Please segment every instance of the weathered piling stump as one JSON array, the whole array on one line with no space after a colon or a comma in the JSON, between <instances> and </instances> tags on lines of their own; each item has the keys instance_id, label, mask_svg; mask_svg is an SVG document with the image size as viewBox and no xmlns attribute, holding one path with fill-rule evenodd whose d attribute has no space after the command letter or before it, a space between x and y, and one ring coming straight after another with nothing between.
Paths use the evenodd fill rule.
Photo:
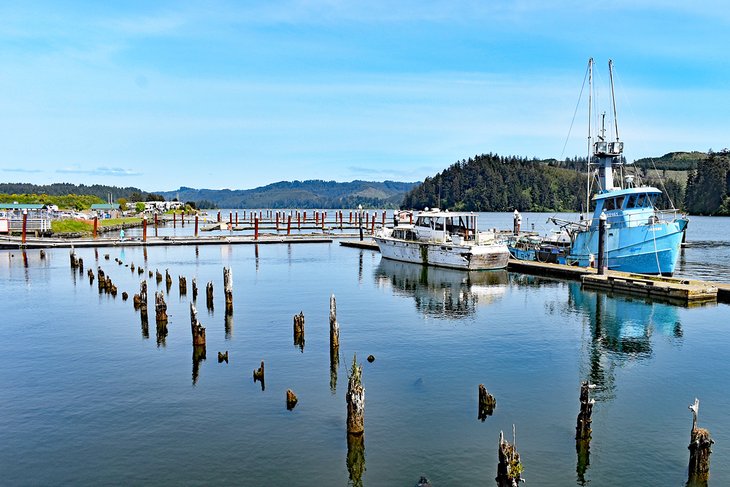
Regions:
<instances>
[{"instance_id":1,"label":"weathered piling stump","mask_svg":"<svg viewBox=\"0 0 730 487\"><path fill-rule=\"evenodd\" d=\"M206 299L207 307L210 311L214 308L213 299L213 282L209 281L206 286Z\"/></svg>"},{"instance_id":2,"label":"weathered piling stump","mask_svg":"<svg viewBox=\"0 0 730 487\"><path fill-rule=\"evenodd\" d=\"M149 270L148 273L148 277L151 278L153 277L153 271Z\"/></svg>"},{"instance_id":3,"label":"weathered piling stump","mask_svg":"<svg viewBox=\"0 0 730 487\"><path fill-rule=\"evenodd\" d=\"M44 250L42 248L39 253L40 260L45 260L46 255Z\"/></svg>"},{"instance_id":4,"label":"weathered piling stump","mask_svg":"<svg viewBox=\"0 0 730 487\"><path fill-rule=\"evenodd\" d=\"M286 394L286 404L287 410L292 410L296 405L298 401L298 399L296 395L291 389L287 389Z\"/></svg>"},{"instance_id":5,"label":"weathered piling stump","mask_svg":"<svg viewBox=\"0 0 730 487\"><path fill-rule=\"evenodd\" d=\"M118 290L117 291L117 286L112 283L110 278L108 276L107 278L107 288L108 292L113 296L111 297L116 297Z\"/></svg>"},{"instance_id":6,"label":"weathered piling stump","mask_svg":"<svg viewBox=\"0 0 730 487\"><path fill-rule=\"evenodd\" d=\"M133 294L133 304L135 309L139 309L143 308L146 313L147 307L147 283L144 279L140 283L140 294Z\"/></svg>"},{"instance_id":7,"label":"weathered piling stump","mask_svg":"<svg viewBox=\"0 0 730 487\"><path fill-rule=\"evenodd\" d=\"M577 418L576 433L576 440L591 440L591 422L592 408L595 400L590 398L590 390L594 389L595 385L586 381L581 382L580 399L580 410Z\"/></svg>"},{"instance_id":8,"label":"weathered piling stump","mask_svg":"<svg viewBox=\"0 0 730 487\"><path fill-rule=\"evenodd\" d=\"M186 277L182 276L179 276L179 292L180 296L182 296L186 295L187 291L187 286Z\"/></svg>"},{"instance_id":9,"label":"weathered piling stump","mask_svg":"<svg viewBox=\"0 0 730 487\"><path fill-rule=\"evenodd\" d=\"M190 302L190 310L191 328L193 344L195 346L206 346L206 340L205 329L202 325L198 320L197 315L197 310L194 304Z\"/></svg>"},{"instance_id":10,"label":"weathered piling stump","mask_svg":"<svg viewBox=\"0 0 730 487\"><path fill-rule=\"evenodd\" d=\"M353 358L352 366L348 375L348 390L346 395L347 411L347 433L350 435L361 435L364 431L364 419L365 391L362 382L362 366L356 363L356 354Z\"/></svg>"},{"instance_id":11,"label":"weathered piling stump","mask_svg":"<svg viewBox=\"0 0 730 487\"><path fill-rule=\"evenodd\" d=\"M478 419L484 422L488 416L492 415L496 406L496 400L493 395L488 392L484 384L479 384L478 389Z\"/></svg>"},{"instance_id":12,"label":"weathered piling stump","mask_svg":"<svg viewBox=\"0 0 730 487\"><path fill-rule=\"evenodd\" d=\"M156 321L158 324L162 324L166 325L168 320L168 316L166 311L167 307L164 298L164 294L161 292L155 292L155 301Z\"/></svg>"},{"instance_id":13,"label":"weathered piling stump","mask_svg":"<svg viewBox=\"0 0 730 487\"><path fill-rule=\"evenodd\" d=\"M77 264L80 276L81 275L83 274L84 267L84 263L82 258L78 258L77 260Z\"/></svg>"},{"instance_id":14,"label":"weathered piling stump","mask_svg":"<svg viewBox=\"0 0 730 487\"><path fill-rule=\"evenodd\" d=\"M71 269L76 269L78 266L78 261L76 257L74 249L73 250L73 246L69 252L70 264Z\"/></svg>"},{"instance_id":15,"label":"weathered piling stump","mask_svg":"<svg viewBox=\"0 0 730 487\"><path fill-rule=\"evenodd\" d=\"M304 347L305 342L304 335L304 316L302 311L298 315L294 315L293 320L293 331L294 345L300 348L302 352Z\"/></svg>"},{"instance_id":16,"label":"weathered piling stump","mask_svg":"<svg viewBox=\"0 0 730 487\"><path fill-rule=\"evenodd\" d=\"M92 285L95 278L94 273L92 269L88 269L87 273L89 280L90 285Z\"/></svg>"},{"instance_id":17,"label":"weathered piling stump","mask_svg":"<svg viewBox=\"0 0 730 487\"><path fill-rule=\"evenodd\" d=\"M128 293L125 291L123 292L122 293L122 297L123 301L127 301L128 297Z\"/></svg>"},{"instance_id":18,"label":"weathered piling stump","mask_svg":"<svg viewBox=\"0 0 730 487\"><path fill-rule=\"evenodd\" d=\"M193 301L196 301L198 292L198 290L196 278L193 278L192 281L192 295Z\"/></svg>"},{"instance_id":19,"label":"weathered piling stump","mask_svg":"<svg viewBox=\"0 0 730 487\"><path fill-rule=\"evenodd\" d=\"M97 271L98 283L98 290L99 294L100 294L106 291L106 280L105 275L103 270L99 267Z\"/></svg>"},{"instance_id":20,"label":"weathered piling stump","mask_svg":"<svg viewBox=\"0 0 730 487\"><path fill-rule=\"evenodd\" d=\"M523 466L516 448L516 441L514 425L513 426L513 443L511 444L504 439L504 433L500 431L498 454L499 460L496 480L498 487L516 487L520 482L525 480L522 478Z\"/></svg>"},{"instance_id":21,"label":"weathered piling stump","mask_svg":"<svg viewBox=\"0 0 730 487\"><path fill-rule=\"evenodd\" d=\"M110 260L110 255L108 254L104 254L104 259L106 260Z\"/></svg>"},{"instance_id":22,"label":"weathered piling stump","mask_svg":"<svg viewBox=\"0 0 730 487\"><path fill-rule=\"evenodd\" d=\"M336 299L333 293L330 298L330 310L329 314L330 330L330 350L339 349L339 325L337 321L336 314Z\"/></svg>"},{"instance_id":23,"label":"weathered piling stump","mask_svg":"<svg viewBox=\"0 0 730 487\"><path fill-rule=\"evenodd\" d=\"M169 294L172 284L172 279L170 274L169 273L169 269L166 269L165 272L165 276L166 290L168 294Z\"/></svg>"},{"instance_id":24,"label":"weathered piling stump","mask_svg":"<svg viewBox=\"0 0 730 487\"><path fill-rule=\"evenodd\" d=\"M223 353L222 352L218 352L218 363L222 363L224 360L227 364L228 362L228 351L227 351Z\"/></svg>"},{"instance_id":25,"label":"weathered piling stump","mask_svg":"<svg viewBox=\"0 0 730 487\"><path fill-rule=\"evenodd\" d=\"M254 383L258 381L262 384L261 385L262 391L265 390L265 382L264 365L264 361L261 361L261 364L259 368L254 370L253 373L253 377Z\"/></svg>"},{"instance_id":26,"label":"weathered piling stump","mask_svg":"<svg viewBox=\"0 0 730 487\"><path fill-rule=\"evenodd\" d=\"M133 262L130 264L130 268L131 272L134 272L136 268L135 264Z\"/></svg>"},{"instance_id":27,"label":"weathered piling stump","mask_svg":"<svg viewBox=\"0 0 730 487\"><path fill-rule=\"evenodd\" d=\"M226 312L227 314L231 314L233 311L233 290L232 273L232 269L224 266L223 273L224 289Z\"/></svg>"},{"instance_id":28,"label":"weathered piling stump","mask_svg":"<svg viewBox=\"0 0 730 487\"><path fill-rule=\"evenodd\" d=\"M157 282L158 286L162 281L163 277L161 273L156 268L155 273L156 284Z\"/></svg>"},{"instance_id":29,"label":"weathered piling stump","mask_svg":"<svg viewBox=\"0 0 730 487\"><path fill-rule=\"evenodd\" d=\"M138 274L139 275L140 275L144 273L144 269L140 266L137 268Z\"/></svg>"},{"instance_id":30,"label":"weathered piling stump","mask_svg":"<svg viewBox=\"0 0 730 487\"><path fill-rule=\"evenodd\" d=\"M690 443L688 447L690 454L688 473L689 476L688 485L700 485L706 482L709 478L711 446L714 442L711 438L708 430L704 428L699 428L697 424L699 405L699 401L696 397L694 403L688 407L693 412L693 420Z\"/></svg>"},{"instance_id":31,"label":"weathered piling stump","mask_svg":"<svg viewBox=\"0 0 730 487\"><path fill-rule=\"evenodd\" d=\"M432 485L430 481L427 477L423 476L422 475L416 485L416 487L432 487Z\"/></svg>"},{"instance_id":32,"label":"weathered piling stump","mask_svg":"<svg viewBox=\"0 0 730 487\"><path fill-rule=\"evenodd\" d=\"M375 359L374 355L370 354L372 355L368 355L367 360L369 363L373 363L375 360Z\"/></svg>"},{"instance_id":33,"label":"weathered piling stump","mask_svg":"<svg viewBox=\"0 0 730 487\"><path fill-rule=\"evenodd\" d=\"M590 398L590 391L597 386L586 381L581 382L580 397L580 410L577 418L576 431L577 472L580 482L584 481L584 477L590 462L590 450L592 414L592 408L595 400Z\"/></svg>"}]
</instances>

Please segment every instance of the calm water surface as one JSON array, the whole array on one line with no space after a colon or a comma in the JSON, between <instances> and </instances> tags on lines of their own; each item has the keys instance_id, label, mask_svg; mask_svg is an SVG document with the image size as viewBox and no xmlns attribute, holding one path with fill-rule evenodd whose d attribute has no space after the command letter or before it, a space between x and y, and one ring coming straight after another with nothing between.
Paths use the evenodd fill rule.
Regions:
<instances>
[{"instance_id":1,"label":"calm water surface","mask_svg":"<svg viewBox=\"0 0 730 487\"><path fill-rule=\"evenodd\" d=\"M27 268L21 252L0 251L0 295L2 299L3 339L0 343L0 469L5 485L187 484L412 486L424 474L437 486L491 485L496 472L498 434L516 425L518 447L530 485L685 485L691 415L686 407L698 396L701 401L699 422L714 435L710 485L730 485L730 398L724 387L729 383L730 309L725 305L685 308L582 291L577 283L498 272L469 274L384 261L374 252L342 248L335 244L169 247L100 250L97 262L92 248L77 251L88 269L100 265L120 288L116 299L98 293L85 276L71 273L67 249L50 250L43 261L36 250L27 254ZM122 301L121 292L137 293L140 276L112 259L170 272L175 282L166 297L170 318L167 335L158 337L151 305L149 326L143 326L130 301ZM355 353L362 364L366 393L364 455L345 435L347 370ZM683 273L710 269L700 255L714 255L726 267L727 236L713 218L701 240L691 232L702 230L702 219L691 220L689 241L710 243L685 248ZM578 468L574 437L580 380L597 382L589 467ZM198 317L207 329L207 359L194 360L188 314L192 277L199 282ZM332 367L328 347L329 294L336 293L341 331L339 363ZM497 399L496 413L484 422L477 421L477 387L482 382ZM235 308L232 320L225 321L221 267L233 267ZM301 349L293 345L292 316L301 311L305 314L305 346ZM215 309L205 310L204 283L215 282ZM292 412L284 407L286 388L296 391L300 402ZM265 390L251 376L262 359L266 364ZM177 276L188 276L188 296L178 295ZM229 350L230 363L217 364L216 353ZM148 278L150 295L162 288Z\"/></svg>"}]
</instances>

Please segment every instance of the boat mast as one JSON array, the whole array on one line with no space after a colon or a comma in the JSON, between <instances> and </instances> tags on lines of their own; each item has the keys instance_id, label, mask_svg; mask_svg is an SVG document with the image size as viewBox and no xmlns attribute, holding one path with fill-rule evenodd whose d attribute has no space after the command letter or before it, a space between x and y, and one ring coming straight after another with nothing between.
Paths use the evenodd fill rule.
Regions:
<instances>
[{"instance_id":1,"label":"boat mast","mask_svg":"<svg viewBox=\"0 0 730 487\"><path fill-rule=\"evenodd\" d=\"M590 196L591 174L591 160L592 156L591 151L592 147L591 130L592 104L592 94L593 89L592 82L593 58L591 57L588 62L589 78L588 113L588 145L587 168L586 205L585 210L587 216L590 211Z\"/></svg>"},{"instance_id":2,"label":"boat mast","mask_svg":"<svg viewBox=\"0 0 730 487\"><path fill-rule=\"evenodd\" d=\"M609 73L611 92L612 105L613 109L614 120L616 139L617 143L620 140L619 135L617 119L617 111L614 91L613 68L613 62L609 58Z\"/></svg>"},{"instance_id":3,"label":"boat mast","mask_svg":"<svg viewBox=\"0 0 730 487\"><path fill-rule=\"evenodd\" d=\"M605 132L605 113L602 122L601 133L593 146L594 147L593 154L597 161L599 172L599 191L601 193L617 189L614 185L613 174L613 165L614 161L620 164L623 151L623 142L619 141L618 137L617 122L616 125L616 140L613 142L606 141ZM611 89L614 112L614 120L615 118L615 100L613 96L613 77L611 73L610 79L611 81ZM609 69L611 72L613 62L609 61Z\"/></svg>"}]
</instances>

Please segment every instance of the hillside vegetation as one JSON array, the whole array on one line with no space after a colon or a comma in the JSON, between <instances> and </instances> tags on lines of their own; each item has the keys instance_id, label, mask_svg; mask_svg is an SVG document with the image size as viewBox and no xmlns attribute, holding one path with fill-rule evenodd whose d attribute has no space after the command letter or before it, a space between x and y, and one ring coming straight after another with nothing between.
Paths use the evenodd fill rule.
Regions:
<instances>
[{"instance_id":1,"label":"hillside vegetation","mask_svg":"<svg viewBox=\"0 0 730 487\"><path fill-rule=\"evenodd\" d=\"M319 180L310 180L306 181L284 181L249 190L217 190L182 187L178 190L158 193L169 199L177 198L181 201L199 201L198 207L209 207L213 205L222 208L355 208L360 204L365 207L392 208L399 206L405 193L417 184L391 181L379 182L355 181L343 183Z\"/></svg>"}]
</instances>

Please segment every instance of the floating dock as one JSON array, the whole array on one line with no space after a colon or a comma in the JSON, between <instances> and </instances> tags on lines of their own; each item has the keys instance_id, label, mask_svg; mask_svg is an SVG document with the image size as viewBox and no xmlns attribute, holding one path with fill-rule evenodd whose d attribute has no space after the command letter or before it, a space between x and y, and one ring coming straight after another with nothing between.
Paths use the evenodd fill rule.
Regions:
<instances>
[{"instance_id":1,"label":"floating dock","mask_svg":"<svg viewBox=\"0 0 730 487\"><path fill-rule=\"evenodd\" d=\"M604 275L592 274L581 276L582 287L589 289L594 289L625 294L636 295L671 302L676 302L680 304L691 305L718 302L718 287L706 282L666 277L641 275L609 271Z\"/></svg>"}]
</instances>

